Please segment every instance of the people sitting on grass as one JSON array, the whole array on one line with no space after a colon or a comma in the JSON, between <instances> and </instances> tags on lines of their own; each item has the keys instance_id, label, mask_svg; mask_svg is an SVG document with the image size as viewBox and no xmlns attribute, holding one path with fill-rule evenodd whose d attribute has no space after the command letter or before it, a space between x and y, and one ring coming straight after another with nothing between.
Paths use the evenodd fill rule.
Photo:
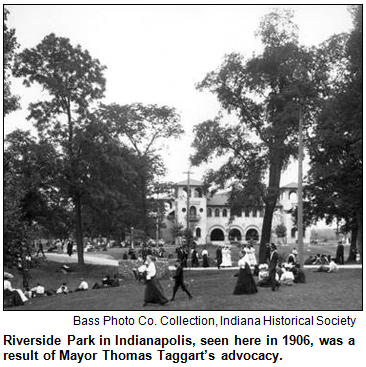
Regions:
<instances>
[{"instance_id":1,"label":"people sitting on grass","mask_svg":"<svg viewBox=\"0 0 366 367\"><path fill-rule=\"evenodd\" d=\"M115 274L112 280L109 274L102 279L102 281L100 285L97 281L93 286L92 289L99 289L111 287L116 287L120 285L119 282L119 280L117 274Z\"/></svg>"},{"instance_id":2,"label":"people sitting on grass","mask_svg":"<svg viewBox=\"0 0 366 367\"><path fill-rule=\"evenodd\" d=\"M117 274L116 273L113 277L111 285L112 287L116 287L120 286L120 279L119 279Z\"/></svg>"},{"instance_id":3,"label":"people sitting on grass","mask_svg":"<svg viewBox=\"0 0 366 367\"><path fill-rule=\"evenodd\" d=\"M315 261L316 257L315 259L315 256L311 255L306 259L305 258L304 265L313 265Z\"/></svg>"},{"instance_id":4,"label":"people sitting on grass","mask_svg":"<svg viewBox=\"0 0 366 367\"><path fill-rule=\"evenodd\" d=\"M60 272L62 272L64 274L68 274L72 272L72 270L70 266L66 264L63 264L60 270Z\"/></svg>"},{"instance_id":5,"label":"people sitting on grass","mask_svg":"<svg viewBox=\"0 0 366 367\"><path fill-rule=\"evenodd\" d=\"M67 294L71 292L69 290L66 283L65 282L56 290L56 294Z\"/></svg>"},{"instance_id":6,"label":"people sitting on grass","mask_svg":"<svg viewBox=\"0 0 366 367\"><path fill-rule=\"evenodd\" d=\"M337 272L338 270L338 266L335 262L334 259L331 259L329 263L329 268L328 272L330 273L333 272Z\"/></svg>"},{"instance_id":7,"label":"people sitting on grass","mask_svg":"<svg viewBox=\"0 0 366 367\"><path fill-rule=\"evenodd\" d=\"M84 291L88 290L88 284L82 277L81 282L77 288L76 287L75 292Z\"/></svg>"},{"instance_id":8,"label":"people sitting on grass","mask_svg":"<svg viewBox=\"0 0 366 367\"><path fill-rule=\"evenodd\" d=\"M28 301L28 299L25 295L21 289L14 289L11 284L10 277L5 274L4 275L4 299L7 298L11 299L11 305L14 306L19 306L24 304L24 302Z\"/></svg>"},{"instance_id":9,"label":"people sitting on grass","mask_svg":"<svg viewBox=\"0 0 366 367\"><path fill-rule=\"evenodd\" d=\"M36 283L38 284L34 287L32 289L31 287L32 297L41 297L45 296L45 287L43 286L39 283Z\"/></svg>"},{"instance_id":10,"label":"people sitting on grass","mask_svg":"<svg viewBox=\"0 0 366 367\"><path fill-rule=\"evenodd\" d=\"M291 267L290 264L285 263L287 264L282 264L282 273L280 278L280 282L282 285L286 285L290 286L294 284L294 275L290 270Z\"/></svg>"},{"instance_id":11,"label":"people sitting on grass","mask_svg":"<svg viewBox=\"0 0 366 367\"><path fill-rule=\"evenodd\" d=\"M328 272L330 267L329 268L329 263L330 255L329 258L324 254L323 253L320 257L320 265L317 269L316 272Z\"/></svg>"},{"instance_id":12,"label":"people sitting on grass","mask_svg":"<svg viewBox=\"0 0 366 367\"><path fill-rule=\"evenodd\" d=\"M296 263L291 269L294 275L294 283L306 283L306 278L305 274L301 268L299 263Z\"/></svg>"},{"instance_id":13,"label":"people sitting on grass","mask_svg":"<svg viewBox=\"0 0 366 367\"><path fill-rule=\"evenodd\" d=\"M294 265L297 261L297 251L295 247L294 247L291 253L289 254L287 262L290 264Z\"/></svg>"},{"instance_id":14,"label":"people sitting on grass","mask_svg":"<svg viewBox=\"0 0 366 367\"><path fill-rule=\"evenodd\" d=\"M264 263L265 264L259 264L258 267L258 280L257 285L263 287L269 287L270 285L269 273L268 268L268 264Z\"/></svg>"}]
</instances>

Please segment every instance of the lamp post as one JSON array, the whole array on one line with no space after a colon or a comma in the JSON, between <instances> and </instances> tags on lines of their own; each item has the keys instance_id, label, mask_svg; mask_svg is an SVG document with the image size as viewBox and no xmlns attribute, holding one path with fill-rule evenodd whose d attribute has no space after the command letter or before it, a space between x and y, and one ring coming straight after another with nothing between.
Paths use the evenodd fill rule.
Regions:
<instances>
[{"instance_id":1,"label":"lamp post","mask_svg":"<svg viewBox=\"0 0 366 367\"><path fill-rule=\"evenodd\" d=\"M299 101L299 145L298 150L299 148L298 155L298 213L297 217L298 237L298 246L299 262L301 268L304 264L304 254L303 231L303 124L302 111L301 98Z\"/></svg>"},{"instance_id":2,"label":"lamp post","mask_svg":"<svg viewBox=\"0 0 366 367\"><path fill-rule=\"evenodd\" d=\"M187 234L189 237L189 231L190 227L189 222L190 224L190 174L192 173L194 173L189 170L186 172L182 172L186 174L187 174L187 214L186 218L187 218L186 224L187 228Z\"/></svg>"}]
</instances>

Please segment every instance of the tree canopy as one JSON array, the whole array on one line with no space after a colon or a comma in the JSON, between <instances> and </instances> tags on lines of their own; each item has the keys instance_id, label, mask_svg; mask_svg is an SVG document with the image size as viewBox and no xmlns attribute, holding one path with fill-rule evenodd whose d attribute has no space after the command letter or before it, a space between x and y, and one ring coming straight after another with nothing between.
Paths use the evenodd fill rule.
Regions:
<instances>
[{"instance_id":1,"label":"tree canopy","mask_svg":"<svg viewBox=\"0 0 366 367\"><path fill-rule=\"evenodd\" d=\"M100 64L99 60L92 58L88 51L82 49L80 45L73 46L68 38L58 37L53 32L42 40L36 47L24 50L16 56L14 67L14 75L23 78L24 85L29 86L36 83L42 86L48 93L48 97L42 101L31 103L29 107L30 113L28 118L33 120L41 138L46 139L56 145L63 163L60 173L63 182L62 187L66 188L68 197L72 200L75 214L75 228L79 263L83 263L83 253L81 201L83 193L83 185L86 173L82 168L82 159L76 136L83 130L88 120L88 115L93 102L101 98L105 89L105 80L102 73L105 67Z\"/></svg>"},{"instance_id":2,"label":"tree canopy","mask_svg":"<svg viewBox=\"0 0 366 367\"><path fill-rule=\"evenodd\" d=\"M343 224L346 231L351 230L357 234L358 249L362 252L362 212L363 208L362 199L363 190L362 169L363 160L362 143L362 130L363 126L362 117L362 10L360 6L350 7L354 20L354 28L350 35L343 35L337 36L324 43L322 53L334 55L332 65L338 77L332 81L332 90L321 113L316 121L313 134L309 140L309 151L311 167L308 177L308 185L307 190L310 201L310 205L308 215L315 220L322 218L331 223L334 219ZM343 40L343 42L334 42L334 38Z\"/></svg>"},{"instance_id":3,"label":"tree canopy","mask_svg":"<svg viewBox=\"0 0 366 367\"><path fill-rule=\"evenodd\" d=\"M214 155L225 157L227 161L218 170L209 172L206 179L220 187L231 189L230 201L231 207L257 207L264 204L265 208L260 247L259 261L265 261L265 246L270 240L273 213L276 208L280 187L281 172L285 169L291 157L297 157L299 109L301 104L308 123L312 120L311 111L319 105L319 90L316 81L322 77L316 74L316 61L314 50L307 49L298 45L297 28L293 21L293 12L276 9L263 18L258 32L264 47L263 53L248 59L237 53L227 55L218 70L209 73L197 87L201 90L208 90L216 95L224 112L234 114L238 120L234 123L224 123L225 117L223 113L214 120L206 121L196 126L193 145L195 152L191 159L194 165L206 162Z\"/></svg>"},{"instance_id":4,"label":"tree canopy","mask_svg":"<svg viewBox=\"0 0 366 367\"><path fill-rule=\"evenodd\" d=\"M4 84L3 93L4 91L3 100L3 112L4 116L15 110L19 108L19 97L12 94L11 91L11 84L10 79L12 64L15 54L16 49L19 47L15 34L15 29L8 29L7 22L9 11L4 7L3 18L3 54Z\"/></svg>"}]
</instances>

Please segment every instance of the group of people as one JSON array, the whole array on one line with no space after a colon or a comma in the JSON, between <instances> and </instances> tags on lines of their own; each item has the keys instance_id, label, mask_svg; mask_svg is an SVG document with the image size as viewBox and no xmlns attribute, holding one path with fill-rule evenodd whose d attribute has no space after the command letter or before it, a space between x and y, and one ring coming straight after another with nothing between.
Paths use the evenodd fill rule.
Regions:
<instances>
[{"instance_id":1,"label":"group of people","mask_svg":"<svg viewBox=\"0 0 366 367\"><path fill-rule=\"evenodd\" d=\"M230 246L223 246L225 247L218 246L216 250L216 255L215 259L216 263L218 269L226 267L231 267L232 265L231 251ZM253 270L257 264L257 259L256 259L254 246L250 243L248 244L242 248L241 253L247 255L246 259L249 263L249 265Z\"/></svg>"},{"instance_id":2,"label":"group of people","mask_svg":"<svg viewBox=\"0 0 366 367\"><path fill-rule=\"evenodd\" d=\"M73 290L69 288L66 282L64 282L55 290L46 289L44 285L39 282L33 287L30 287L28 281L25 286L23 281L24 291L20 288L12 288L11 279L15 277L8 272L4 272L4 301L6 300L6 307L15 306L20 306L31 299L34 298L64 294L68 294L74 292L86 291L90 289L88 283L84 278L80 278L80 284ZM120 281L116 273L113 278L109 275L107 275L102 279L100 283L96 282L91 289L98 289L112 287L116 287L120 285ZM69 273L69 266L63 265L60 271L65 274ZM22 271L25 271L22 266Z\"/></svg>"},{"instance_id":3,"label":"group of people","mask_svg":"<svg viewBox=\"0 0 366 367\"><path fill-rule=\"evenodd\" d=\"M292 285L295 283L306 283L305 273L302 271L296 258L296 250L295 248L290 256L291 262L284 263L279 266L280 258L276 245L272 243L273 244L267 246L269 250L266 263L260 264L253 267L251 263L251 250L249 249L243 248L240 253L240 258L238 262L239 272L236 276L238 277L234 292L235 295L246 294L251 294L259 292L257 286L266 287L270 287L274 291L278 290L281 285ZM254 274L258 275L258 279L257 283L254 281Z\"/></svg>"}]
</instances>

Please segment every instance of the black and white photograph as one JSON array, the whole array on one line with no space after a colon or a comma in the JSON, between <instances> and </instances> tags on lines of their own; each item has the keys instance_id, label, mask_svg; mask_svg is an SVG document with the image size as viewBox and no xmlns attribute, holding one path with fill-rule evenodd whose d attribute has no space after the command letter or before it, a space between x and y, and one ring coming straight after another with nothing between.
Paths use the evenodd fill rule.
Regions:
<instances>
[{"instance_id":1,"label":"black and white photograph","mask_svg":"<svg viewBox=\"0 0 366 367\"><path fill-rule=\"evenodd\" d=\"M362 5L162 5L73 5L9 4L3 6L3 312L28 311L363 311L363 39Z\"/></svg>"}]
</instances>

